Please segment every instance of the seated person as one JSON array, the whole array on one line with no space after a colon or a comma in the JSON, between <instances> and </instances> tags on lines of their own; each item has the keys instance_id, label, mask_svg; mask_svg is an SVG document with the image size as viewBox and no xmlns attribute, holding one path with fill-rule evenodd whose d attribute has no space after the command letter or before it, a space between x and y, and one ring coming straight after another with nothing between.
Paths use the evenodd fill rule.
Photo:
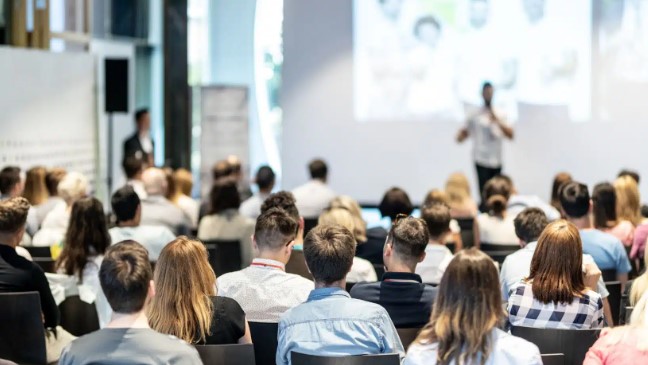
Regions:
<instances>
[{"instance_id":1,"label":"seated person","mask_svg":"<svg viewBox=\"0 0 648 365\"><path fill-rule=\"evenodd\" d=\"M350 292L351 297L379 304L387 310L395 326L399 328L421 328L428 322L431 312L432 304L436 295L436 288L423 284L420 276L414 273L417 264L426 257L425 249L429 240L429 236L427 226L423 220L411 217L404 217L393 224L385 244L384 257L386 272L383 276L382 281L374 283L361 283L354 285Z\"/></svg>"},{"instance_id":2,"label":"seated person","mask_svg":"<svg viewBox=\"0 0 648 365\"><path fill-rule=\"evenodd\" d=\"M631 246L633 242L635 227L633 223L627 220L621 219L617 215L617 207L618 203L615 189L613 185L609 183L600 183L594 186L592 197L592 210L593 220L595 228L610 234L620 240L626 246Z\"/></svg>"},{"instance_id":3,"label":"seated person","mask_svg":"<svg viewBox=\"0 0 648 365\"><path fill-rule=\"evenodd\" d=\"M463 173L458 172L450 175L446 181L444 190L448 197L451 215L453 219L474 218L478 213L478 206L471 196L471 191L468 179Z\"/></svg>"},{"instance_id":4,"label":"seated person","mask_svg":"<svg viewBox=\"0 0 648 365\"><path fill-rule=\"evenodd\" d=\"M176 234L186 233L191 225L190 218L177 206L167 199L169 186L165 172L158 168L151 167L143 171L142 178L147 197L141 200L141 222L145 225L149 225L164 226Z\"/></svg>"},{"instance_id":5,"label":"seated person","mask_svg":"<svg viewBox=\"0 0 648 365\"><path fill-rule=\"evenodd\" d=\"M289 310L281 316L278 332L278 345L276 357L276 365L291 365L291 351L322 356L344 356L389 353L404 353L402 343L386 310L377 304L351 298L345 290L346 277L352 266L356 243L353 235L348 229L338 226L319 225L308 233L304 242L304 252L307 265L315 280L316 289L312 291L306 303L301 304Z\"/></svg>"},{"instance_id":6,"label":"seated person","mask_svg":"<svg viewBox=\"0 0 648 365\"><path fill-rule=\"evenodd\" d=\"M64 365L100 364L108 362L112 364L203 364L196 350L185 342L177 338L156 332L150 328L147 316L147 308L155 293L152 271L146 248L133 241L125 241L112 245L106 252L99 273L101 285L113 312L112 319L106 328L78 338L63 350L59 364Z\"/></svg>"},{"instance_id":7,"label":"seated person","mask_svg":"<svg viewBox=\"0 0 648 365\"><path fill-rule=\"evenodd\" d=\"M244 313L239 304L230 298L216 296L216 277L209 263L207 250L202 242L191 240L183 236L170 243L163 249L155 268L154 278L156 294L152 301L148 316L151 327L158 332L173 335L189 343L215 345L224 344L251 343L250 333Z\"/></svg>"},{"instance_id":8,"label":"seated person","mask_svg":"<svg viewBox=\"0 0 648 365\"><path fill-rule=\"evenodd\" d=\"M512 192L512 188L508 180L500 175L487 181L484 187L483 196L487 212L479 214L476 220L479 230L480 243L486 243L494 245L517 245L518 241L515 232L513 221L515 217L507 212L507 204Z\"/></svg>"},{"instance_id":9,"label":"seated person","mask_svg":"<svg viewBox=\"0 0 648 365\"><path fill-rule=\"evenodd\" d=\"M187 217L189 217L191 224L191 229L197 229L199 210L199 203L191 197L193 186L193 177L190 171L182 168L172 171L171 179L174 191L171 192L169 199L184 212Z\"/></svg>"},{"instance_id":10,"label":"seated person","mask_svg":"<svg viewBox=\"0 0 648 365\"><path fill-rule=\"evenodd\" d=\"M432 316L408 351L403 365L419 365L438 364L442 358L446 364L460 364L513 365L523 364L528 365L541 365L542 361L537 346L523 339L511 335L499 329L499 324L503 322L499 289L497 285L497 270L489 256L473 248L459 252L450 263L440 285Z\"/></svg>"},{"instance_id":11,"label":"seated person","mask_svg":"<svg viewBox=\"0 0 648 365\"><path fill-rule=\"evenodd\" d=\"M16 166L5 166L0 172L0 200L8 199L21 196L25 197L25 192L24 190L26 186L25 176L20 168ZM32 206L28 213L26 225L26 231L30 236L35 234L39 228L41 223L38 219L37 208Z\"/></svg>"},{"instance_id":12,"label":"seated person","mask_svg":"<svg viewBox=\"0 0 648 365\"><path fill-rule=\"evenodd\" d=\"M583 261L582 245L577 227L563 220L558 220L548 225L539 238L531 263L529 276L511 287L507 308L509 317L509 323L514 326L566 329L592 329L604 327L604 314L601 296L589 288L595 288L601 272L597 272L587 276L587 283L582 275Z\"/></svg>"},{"instance_id":13,"label":"seated person","mask_svg":"<svg viewBox=\"0 0 648 365\"><path fill-rule=\"evenodd\" d=\"M426 225L429 232L429 241L425 249L425 257L416 268L416 273L421 276L424 283L432 284L436 284L440 283L443 274L453 257L453 253L444 245L445 238L450 232L450 223L451 219L450 210L445 204L437 203L432 205L423 207L421 211L421 216Z\"/></svg>"},{"instance_id":14,"label":"seated person","mask_svg":"<svg viewBox=\"0 0 648 365\"><path fill-rule=\"evenodd\" d=\"M115 192L112 197L111 201L112 209L117 221L116 226L110 229L109 232L113 243L120 242L126 240L133 240L143 245L149 251L149 258L153 261L157 261L159 255L163 248L176 237L171 230L165 226L153 225L141 225L142 206L138 195L132 186L126 185Z\"/></svg>"},{"instance_id":15,"label":"seated person","mask_svg":"<svg viewBox=\"0 0 648 365\"><path fill-rule=\"evenodd\" d=\"M270 195L275 185L275 174L270 166L265 165L258 168L254 181L258 188L258 192L246 200L242 202L239 211L242 215L254 219L258 218L261 212L261 207L263 203Z\"/></svg>"},{"instance_id":16,"label":"seated person","mask_svg":"<svg viewBox=\"0 0 648 365\"><path fill-rule=\"evenodd\" d=\"M441 243L445 245L454 244L454 251L457 252L463 248L463 244L461 234L461 228L458 221L452 217L450 206L450 200L445 191L438 189L431 189L426 195L421 206L422 210L425 206L430 206L436 204L442 204L447 206L450 210L451 219L449 224L450 230L449 234L446 234L444 239Z\"/></svg>"},{"instance_id":17,"label":"seated person","mask_svg":"<svg viewBox=\"0 0 648 365\"><path fill-rule=\"evenodd\" d=\"M336 196L332 189L327 185L328 173L328 167L324 160L316 159L309 163L308 168L311 179L306 183L294 189L293 192L299 210L304 217L309 218L317 218Z\"/></svg>"},{"instance_id":18,"label":"seated person","mask_svg":"<svg viewBox=\"0 0 648 365\"><path fill-rule=\"evenodd\" d=\"M555 207L538 196L534 195L525 195L519 194L511 178L505 174L500 176L508 180L511 187L511 195L508 200L507 212L514 218L522 211L527 208L537 208L543 211L549 221L553 221L561 218L561 214Z\"/></svg>"},{"instance_id":19,"label":"seated person","mask_svg":"<svg viewBox=\"0 0 648 365\"><path fill-rule=\"evenodd\" d=\"M294 243L300 229L300 225L289 213L279 208L268 208L257 219L254 232L253 242L257 256L247 268L220 276L217 281L218 295L234 299L240 304L246 314L248 321L276 323L281 315L287 310L306 301L310 292L314 287L313 282L298 275L286 273L285 266L290 258ZM280 200L272 196L268 199L274 201Z\"/></svg>"}]
</instances>

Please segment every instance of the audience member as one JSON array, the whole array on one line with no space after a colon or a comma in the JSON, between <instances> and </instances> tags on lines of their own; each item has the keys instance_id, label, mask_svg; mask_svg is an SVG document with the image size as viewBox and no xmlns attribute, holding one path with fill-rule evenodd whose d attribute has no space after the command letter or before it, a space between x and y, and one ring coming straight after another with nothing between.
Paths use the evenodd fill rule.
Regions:
<instances>
[{"instance_id":1,"label":"audience member","mask_svg":"<svg viewBox=\"0 0 648 365\"><path fill-rule=\"evenodd\" d=\"M351 297L378 304L385 308L395 326L401 328L419 328L426 324L430 317L432 304L436 295L436 289L431 286L423 284L422 277L414 273L418 265L426 256L426 247L429 240L428 228L423 220L411 217L403 217L393 224L387 238L384 249L384 260L386 271L381 281L373 283L361 283L354 285L350 292Z\"/></svg>"},{"instance_id":2,"label":"audience member","mask_svg":"<svg viewBox=\"0 0 648 365\"><path fill-rule=\"evenodd\" d=\"M297 204L299 210L303 217L308 218L317 218L325 208L327 208L336 195L327 184L328 178L328 168L326 163L320 159L315 159L310 162L308 166L311 180L303 185L296 188L293 191Z\"/></svg>"},{"instance_id":3,"label":"audience member","mask_svg":"<svg viewBox=\"0 0 648 365\"><path fill-rule=\"evenodd\" d=\"M369 240L367 234L367 224L362 215L362 209L357 201L351 197L346 195L336 196L331 202L330 208L335 208L346 209L352 216L354 220L354 235L357 241L356 256L366 260L375 265L383 266L383 259L384 237L382 241L374 239Z\"/></svg>"},{"instance_id":4,"label":"audience member","mask_svg":"<svg viewBox=\"0 0 648 365\"><path fill-rule=\"evenodd\" d=\"M190 220L183 211L166 198L168 190L168 184L164 171L158 168L148 168L142 173L142 178L147 195L145 199L141 200L142 209L141 210L141 221L143 225L153 225L164 226L168 228L176 234L186 233L191 225Z\"/></svg>"},{"instance_id":5,"label":"audience member","mask_svg":"<svg viewBox=\"0 0 648 365\"><path fill-rule=\"evenodd\" d=\"M202 218L199 224L198 231L198 238L203 241L216 240L239 240L241 249L241 256L243 268L247 266L252 262L254 254L252 248L252 237L254 230L254 221L248 218L243 216L239 213L240 201L240 197L235 183L231 181L226 181L217 183L213 186L210 194L211 200L210 206L211 210L208 215Z\"/></svg>"},{"instance_id":6,"label":"audience member","mask_svg":"<svg viewBox=\"0 0 648 365\"><path fill-rule=\"evenodd\" d=\"M285 265L289 260L294 243L300 228L299 224L291 214L280 208L268 208L258 217L255 225L253 242L257 256L249 267L239 271L222 275L218 279L218 294L236 300L241 306L247 315L248 320L255 322L278 322L280 315L289 309L305 301L314 286L313 282L295 274L285 273ZM269 199L280 200L270 195Z\"/></svg>"},{"instance_id":7,"label":"audience member","mask_svg":"<svg viewBox=\"0 0 648 365\"><path fill-rule=\"evenodd\" d=\"M231 177L236 184L238 189L241 201L245 201L252 196L252 191L251 191L249 183L245 181L245 177L241 160L238 156L234 155L229 155L226 160L229 164L231 168Z\"/></svg>"},{"instance_id":8,"label":"audience member","mask_svg":"<svg viewBox=\"0 0 648 365\"><path fill-rule=\"evenodd\" d=\"M296 201L292 193L287 191L280 191L269 196L263 203L260 210L262 214L272 208L279 208L283 210L298 223L299 227L297 235L294 241L293 249L298 250L303 250L304 226L304 219L301 217L296 205Z\"/></svg>"},{"instance_id":9,"label":"audience member","mask_svg":"<svg viewBox=\"0 0 648 365\"><path fill-rule=\"evenodd\" d=\"M15 166L7 166L0 171L0 200L22 196L25 184L25 179L20 168ZM34 235L37 231L40 225L38 221L35 209L30 209L27 218L26 232L30 235Z\"/></svg>"},{"instance_id":10,"label":"audience member","mask_svg":"<svg viewBox=\"0 0 648 365\"><path fill-rule=\"evenodd\" d=\"M551 199L550 204L557 210L562 214L562 208L560 202L560 190L562 186L569 182L573 181L572 177L569 173L565 172L561 172L556 174L553 181L551 193Z\"/></svg>"},{"instance_id":11,"label":"audience member","mask_svg":"<svg viewBox=\"0 0 648 365\"><path fill-rule=\"evenodd\" d=\"M64 203L63 199L58 195L58 186L66 174L66 170L62 168L54 168L47 171L45 178L45 182L48 195L47 200L39 205L36 210L36 214L38 226L40 227L48 213L58 205Z\"/></svg>"},{"instance_id":12,"label":"audience member","mask_svg":"<svg viewBox=\"0 0 648 365\"><path fill-rule=\"evenodd\" d=\"M570 222L574 224L579 230L582 243L582 248L583 252L592 256L598 267L602 270L616 270L618 280L625 284L628 278L628 272L632 269L623 245L617 238L609 234L593 228L590 218L592 206L587 186L581 183L573 181L566 184L562 187L560 195L561 204L564 214Z\"/></svg>"},{"instance_id":13,"label":"audience member","mask_svg":"<svg viewBox=\"0 0 648 365\"><path fill-rule=\"evenodd\" d=\"M644 220L641 211L641 199L638 184L631 176L623 176L616 179L614 183L617 199L617 214L620 219L628 220L635 226L642 224Z\"/></svg>"},{"instance_id":14,"label":"audience member","mask_svg":"<svg viewBox=\"0 0 648 365\"><path fill-rule=\"evenodd\" d=\"M395 328L385 309L377 304L351 298L345 290L346 277L352 267L356 243L354 236L348 229L337 226L318 225L307 234L304 243L304 252L307 265L315 280L316 289L312 291L306 302L290 309L282 315L279 325L276 361L277 365L291 364L291 351L323 356L343 356L388 353L404 354L404 350Z\"/></svg>"},{"instance_id":15,"label":"audience member","mask_svg":"<svg viewBox=\"0 0 648 365\"><path fill-rule=\"evenodd\" d=\"M108 231L102 203L95 198L87 197L79 200L73 204L67 231L65 235L63 248L58 258L55 266L58 273L76 277L78 285L82 285L89 289L84 292L84 299L90 299L87 294L92 293L98 314L100 326L104 327L110 321L111 309L101 289L99 281L99 269L105 252L111 243L111 238Z\"/></svg>"},{"instance_id":16,"label":"audience member","mask_svg":"<svg viewBox=\"0 0 648 365\"><path fill-rule=\"evenodd\" d=\"M591 272L584 279L583 270L583 254L581 240L576 226L564 220L559 220L548 225L539 237L531 263L529 276L511 287L507 308L511 325L529 327L571 329L582 329L599 328L604 325L604 311L601 296L588 288L596 288L601 272Z\"/></svg>"},{"instance_id":17,"label":"audience member","mask_svg":"<svg viewBox=\"0 0 648 365\"><path fill-rule=\"evenodd\" d=\"M461 235L461 229L457 220L451 218L449 226L450 232L445 235L445 239L441 244L454 244L456 252L464 248ZM450 207L450 201L448 196L445 191L438 189L433 189L428 192L423 201L422 208L436 204L442 204ZM478 241L474 241L473 244L478 244Z\"/></svg>"},{"instance_id":18,"label":"audience member","mask_svg":"<svg viewBox=\"0 0 648 365\"><path fill-rule=\"evenodd\" d=\"M236 183L232 177L232 167L227 160L218 160L213 166L211 170L212 178L212 187L217 184L223 184L228 182L232 182ZM199 223L204 216L208 215L211 210L211 197L209 193L208 196L202 200L199 211Z\"/></svg>"},{"instance_id":19,"label":"audience member","mask_svg":"<svg viewBox=\"0 0 648 365\"><path fill-rule=\"evenodd\" d=\"M515 185L510 177L506 175L501 175L501 177L507 179L511 187L511 194L508 201L507 212L513 218L523 210L529 207L534 207L542 210L550 221L556 220L561 218L560 212L554 207L546 202L537 195L525 195L519 194Z\"/></svg>"},{"instance_id":20,"label":"audience member","mask_svg":"<svg viewBox=\"0 0 648 365\"><path fill-rule=\"evenodd\" d=\"M644 293L640 300L637 302L630 318L630 324L625 326L608 329L604 329L598 339L589 350L582 365L612 365L635 364L643 364L648 363L648 293Z\"/></svg>"},{"instance_id":21,"label":"audience member","mask_svg":"<svg viewBox=\"0 0 648 365\"><path fill-rule=\"evenodd\" d=\"M423 329L414 343L410 347L403 365L454 364L484 364L489 365L512 364L542 365L539 349L535 345L520 338L511 335L499 329L504 321L499 290L497 286L497 270L489 256L473 248L459 252L451 262L441 282L430 321Z\"/></svg>"},{"instance_id":22,"label":"audience member","mask_svg":"<svg viewBox=\"0 0 648 365\"><path fill-rule=\"evenodd\" d=\"M145 187L142 178L146 163L140 158L133 156L128 156L123 159L122 165L127 179L126 184L132 186L135 191L138 195L141 200L146 199L147 195Z\"/></svg>"},{"instance_id":23,"label":"audience member","mask_svg":"<svg viewBox=\"0 0 648 365\"><path fill-rule=\"evenodd\" d=\"M594 186L592 197L592 209L593 221L595 228L599 229L612 235L617 238L626 246L632 245L635 227L630 221L622 219L617 216L617 198L614 186L608 183L600 183Z\"/></svg>"},{"instance_id":24,"label":"audience member","mask_svg":"<svg viewBox=\"0 0 648 365\"><path fill-rule=\"evenodd\" d=\"M189 219L191 223L191 228L194 229L198 227L199 203L191 197L193 186L193 177L190 171L183 168L181 168L174 171L171 176L172 177L174 190L171 195L170 199L172 203L176 204L185 214Z\"/></svg>"},{"instance_id":25,"label":"audience member","mask_svg":"<svg viewBox=\"0 0 648 365\"><path fill-rule=\"evenodd\" d=\"M240 204L239 212L244 216L255 220L260 214L261 206L265 200L271 193L275 185L275 174L270 166L264 165L259 168L255 177L255 182L258 188L258 192Z\"/></svg>"},{"instance_id":26,"label":"audience member","mask_svg":"<svg viewBox=\"0 0 648 365\"><path fill-rule=\"evenodd\" d=\"M157 261L161 251L168 243L175 239L175 234L165 226L146 225L141 224L142 212L142 205L139 197L132 186L126 185L115 192L112 197L111 202L112 209L116 219L116 226L110 229L109 232L112 242L119 242L128 240L132 240L141 244L147 249L149 257L152 261Z\"/></svg>"},{"instance_id":27,"label":"audience member","mask_svg":"<svg viewBox=\"0 0 648 365\"><path fill-rule=\"evenodd\" d=\"M420 275L424 283L435 284L439 284L446 269L453 257L453 253L444 245L445 238L450 232L450 225L451 217L450 210L445 204L437 203L436 204L424 205L421 210L421 217L425 223L429 234L428 241L425 250L425 257L417 266L415 272Z\"/></svg>"},{"instance_id":28,"label":"audience member","mask_svg":"<svg viewBox=\"0 0 648 365\"><path fill-rule=\"evenodd\" d=\"M348 210L340 208L331 208L333 209L328 209L321 214L318 220L318 225L338 225L346 228L352 233L356 231L356 222L351 214ZM367 282L374 282L378 280L376 272L373 266L369 261L354 255L353 264L345 280L350 283ZM357 238L354 234L354 236L357 246Z\"/></svg>"},{"instance_id":29,"label":"audience member","mask_svg":"<svg viewBox=\"0 0 648 365\"><path fill-rule=\"evenodd\" d=\"M29 201L30 205L36 209L42 204L46 202L48 198L48 192L45 181L47 172L46 168L42 166L37 166L27 170L24 188L22 195L24 197Z\"/></svg>"},{"instance_id":30,"label":"audience member","mask_svg":"<svg viewBox=\"0 0 648 365\"><path fill-rule=\"evenodd\" d=\"M477 220L479 231L480 242L499 245L516 245L518 241L515 232L513 221L515 217L507 212L507 204L512 192L512 187L508 179L498 176L487 181L484 188L483 195L484 202L489 212L478 215Z\"/></svg>"},{"instance_id":31,"label":"audience member","mask_svg":"<svg viewBox=\"0 0 648 365\"><path fill-rule=\"evenodd\" d=\"M106 363L108 358L111 364L203 364L196 350L183 341L172 336L158 333L150 328L147 313L148 306L155 293L152 271L146 249L134 241L124 241L111 246L106 252L99 273L101 286L113 311L112 319L106 328L81 337L72 342L63 352L59 361L59 365L84 365Z\"/></svg>"},{"instance_id":32,"label":"audience member","mask_svg":"<svg viewBox=\"0 0 648 365\"><path fill-rule=\"evenodd\" d=\"M250 333L244 312L236 301L226 297L216 295L216 277L209 263L207 250L202 243L182 236L170 243L163 249L155 268L154 276L155 292L148 314L150 327L159 332L173 335L189 343L215 345L224 344L251 343Z\"/></svg>"},{"instance_id":33,"label":"audience member","mask_svg":"<svg viewBox=\"0 0 648 365\"><path fill-rule=\"evenodd\" d=\"M648 271L645 270L643 273L629 283L628 287L626 289L627 294L628 292L627 304L632 307L636 305L644 294L648 292ZM644 256L644 263L648 262L648 256Z\"/></svg>"},{"instance_id":34,"label":"audience member","mask_svg":"<svg viewBox=\"0 0 648 365\"><path fill-rule=\"evenodd\" d=\"M477 203L472 199L471 195L469 182L465 174L457 172L450 175L446 181L445 186L445 193L448 195L451 217L455 219L460 218L474 218L479 213Z\"/></svg>"}]
</instances>

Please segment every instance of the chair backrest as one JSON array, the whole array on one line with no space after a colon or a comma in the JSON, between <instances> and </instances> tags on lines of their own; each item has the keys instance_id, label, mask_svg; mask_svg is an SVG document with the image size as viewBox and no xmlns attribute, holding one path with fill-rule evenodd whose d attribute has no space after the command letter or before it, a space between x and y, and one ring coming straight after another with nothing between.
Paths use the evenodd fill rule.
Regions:
<instances>
[{"instance_id":1,"label":"chair backrest","mask_svg":"<svg viewBox=\"0 0 648 365\"><path fill-rule=\"evenodd\" d=\"M469 248L474 246L475 235L474 234L474 218L458 218L457 221L459 225L463 248Z\"/></svg>"},{"instance_id":2,"label":"chair backrest","mask_svg":"<svg viewBox=\"0 0 648 365\"><path fill-rule=\"evenodd\" d=\"M82 301L78 295L67 297L59 306L60 316L60 325L74 336L81 336L95 331L100 329L98 316L96 307L94 303L90 304Z\"/></svg>"},{"instance_id":3,"label":"chair backrest","mask_svg":"<svg viewBox=\"0 0 648 365\"><path fill-rule=\"evenodd\" d=\"M628 306L625 309L625 324L630 324L630 320L634 307Z\"/></svg>"},{"instance_id":4,"label":"chair backrest","mask_svg":"<svg viewBox=\"0 0 648 365\"><path fill-rule=\"evenodd\" d=\"M609 292L609 296L607 297L610 307L614 324L608 324L611 326L620 324L620 316L621 298L622 294L621 289L621 283L618 281L614 281L612 282L605 282L606 287Z\"/></svg>"},{"instance_id":5,"label":"chair backrest","mask_svg":"<svg viewBox=\"0 0 648 365\"><path fill-rule=\"evenodd\" d=\"M239 240L209 240L204 242L209 255L209 262L217 276L220 276L227 273L240 270L242 267L242 258Z\"/></svg>"},{"instance_id":6,"label":"chair backrest","mask_svg":"<svg viewBox=\"0 0 648 365\"><path fill-rule=\"evenodd\" d=\"M605 282L612 282L617 280L617 274L616 269L604 269L606 270L601 270L602 274L601 276Z\"/></svg>"},{"instance_id":7,"label":"chair backrest","mask_svg":"<svg viewBox=\"0 0 648 365\"><path fill-rule=\"evenodd\" d=\"M543 365L565 365L565 355L561 353L562 354L541 354L542 361Z\"/></svg>"},{"instance_id":8,"label":"chair backrest","mask_svg":"<svg viewBox=\"0 0 648 365\"><path fill-rule=\"evenodd\" d=\"M354 356L336 357L318 356L305 354L293 351L291 354L291 364L294 365L400 365L399 354L384 354L372 355Z\"/></svg>"},{"instance_id":9,"label":"chair backrest","mask_svg":"<svg viewBox=\"0 0 648 365\"><path fill-rule=\"evenodd\" d=\"M351 289L357 284L354 282L346 282L345 286L345 290L350 293Z\"/></svg>"},{"instance_id":10,"label":"chair backrest","mask_svg":"<svg viewBox=\"0 0 648 365\"><path fill-rule=\"evenodd\" d=\"M504 261L507 256L515 252L520 249L520 245L501 245L493 244L482 242L480 245L480 250L487 254L489 256L495 261L501 265Z\"/></svg>"},{"instance_id":11,"label":"chair backrest","mask_svg":"<svg viewBox=\"0 0 648 365\"><path fill-rule=\"evenodd\" d=\"M514 335L525 339L537 345L541 354L544 353L548 354L561 353L565 355L565 364L581 364L583 361L587 352L597 339L600 333L600 329L580 330L546 329L523 327L512 327L510 332Z\"/></svg>"},{"instance_id":12,"label":"chair backrest","mask_svg":"<svg viewBox=\"0 0 648 365\"><path fill-rule=\"evenodd\" d=\"M407 349L414 341L418 335L421 329L422 328L397 328L397 332L402 343L404 348Z\"/></svg>"},{"instance_id":13,"label":"chair backrest","mask_svg":"<svg viewBox=\"0 0 648 365\"><path fill-rule=\"evenodd\" d=\"M208 365L246 365L255 364L254 349L254 344L233 344L229 345L195 345L203 364Z\"/></svg>"},{"instance_id":14,"label":"chair backrest","mask_svg":"<svg viewBox=\"0 0 648 365\"><path fill-rule=\"evenodd\" d=\"M20 246L26 249L30 254L33 257L44 257L51 258L51 250L49 246L42 247L38 246Z\"/></svg>"},{"instance_id":15,"label":"chair backrest","mask_svg":"<svg viewBox=\"0 0 648 365\"><path fill-rule=\"evenodd\" d=\"M254 347L254 354L257 365L274 365L275 363L278 343L277 339L278 333L278 323L271 323L249 322L250 333Z\"/></svg>"},{"instance_id":16,"label":"chair backrest","mask_svg":"<svg viewBox=\"0 0 648 365\"><path fill-rule=\"evenodd\" d=\"M313 280L312 274L310 273L306 264L304 254L302 250L297 250L293 249L289 260L285 267L286 272L298 275L310 280Z\"/></svg>"},{"instance_id":17,"label":"chair backrest","mask_svg":"<svg viewBox=\"0 0 648 365\"><path fill-rule=\"evenodd\" d=\"M382 277L385 273L385 266L382 264L373 264L374 269L376 273L378 280L380 281Z\"/></svg>"},{"instance_id":18,"label":"chair backrest","mask_svg":"<svg viewBox=\"0 0 648 365\"><path fill-rule=\"evenodd\" d=\"M51 258L47 257L32 257L34 263L35 263L42 268L44 272L49 273L56 273L55 266L55 260Z\"/></svg>"},{"instance_id":19,"label":"chair backrest","mask_svg":"<svg viewBox=\"0 0 648 365\"><path fill-rule=\"evenodd\" d=\"M10 360L20 364L46 364L45 335L41 312L40 297L38 292L25 292L23 293L0 293L0 358Z\"/></svg>"},{"instance_id":20,"label":"chair backrest","mask_svg":"<svg viewBox=\"0 0 648 365\"><path fill-rule=\"evenodd\" d=\"M311 230L318 225L318 218L304 218L304 236Z\"/></svg>"}]
</instances>

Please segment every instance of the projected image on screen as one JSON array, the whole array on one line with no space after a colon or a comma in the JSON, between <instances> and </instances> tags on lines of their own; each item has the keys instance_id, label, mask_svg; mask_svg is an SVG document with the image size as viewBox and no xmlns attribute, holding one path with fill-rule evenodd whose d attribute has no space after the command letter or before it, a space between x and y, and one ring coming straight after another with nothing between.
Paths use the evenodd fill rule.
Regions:
<instances>
[{"instance_id":1,"label":"projected image on screen","mask_svg":"<svg viewBox=\"0 0 648 365\"><path fill-rule=\"evenodd\" d=\"M354 90L356 119L360 121L406 121L415 120L460 122L481 106L480 92L483 81L490 81L496 88L495 105L513 121L544 120L585 121L591 119L592 81L592 17L591 0L355 0L354 7Z\"/></svg>"}]
</instances>

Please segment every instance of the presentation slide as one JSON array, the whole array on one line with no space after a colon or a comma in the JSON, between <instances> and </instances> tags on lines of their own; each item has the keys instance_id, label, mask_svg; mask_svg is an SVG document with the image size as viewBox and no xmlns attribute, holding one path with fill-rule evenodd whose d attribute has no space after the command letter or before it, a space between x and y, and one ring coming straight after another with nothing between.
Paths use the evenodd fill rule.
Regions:
<instances>
[{"instance_id":1,"label":"presentation slide","mask_svg":"<svg viewBox=\"0 0 648 365\"><path fill-rule=\"evenodd\" d=\"M595 1L583 0L355 0L353 15L354 39L354 108L356 120L363 122L382 121L463 121L481 106L481 86L486 81L492 82L496 91L494 105L512 121L553 120L580 122L620 118L637 113L636 106L648 90L648 0Z\"/></svg>"}]
</instances>

